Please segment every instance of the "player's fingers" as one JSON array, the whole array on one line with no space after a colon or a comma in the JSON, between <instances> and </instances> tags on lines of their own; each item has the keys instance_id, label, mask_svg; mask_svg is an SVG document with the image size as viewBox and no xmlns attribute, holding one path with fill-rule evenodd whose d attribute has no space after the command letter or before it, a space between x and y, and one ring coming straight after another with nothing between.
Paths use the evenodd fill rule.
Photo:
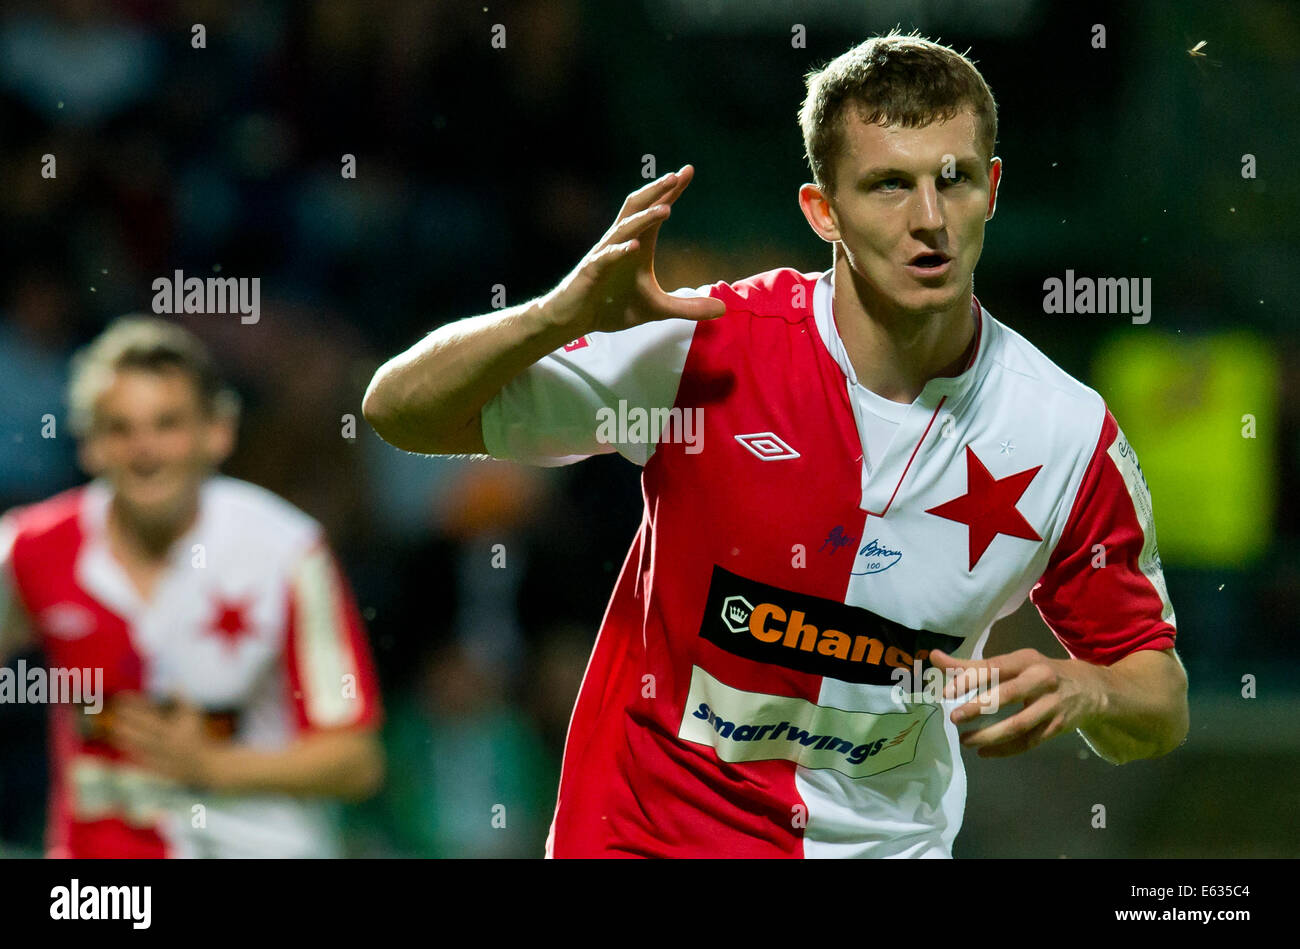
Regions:
<instances>
[{"instance_id":1,"label":"player's fingers","mask_svg":"<svg viewBox=\"0 0 1300 949\"><path fill-rule=\"evenodd\" d=\"M138 754L155 747L157 743L154 734L147 729L143 729L127 723L119 721L115 724L108 737L110 742L114 747L132 754Z\"/></svg>"},{"instance_id":2,"label":"player's fingers","mask_svg":"<svg viewBox=\"0 0 1300 949\"><path fill-rule=\"evenodd\" d=\"M1027 752L1052 736L1050 732L1051 722L1043 722L1024 734L1012 740L993 745L980 748L977 754L982 758L999 758L1008 757Z\"/></svg>"},{"instance_id":3,"label":"player's fingers","mask_svg":"<svg viewBox=\"0 0 1300 949\"><path fill-rule=\"evenodd\" d=\"M995 657L990 661L1005 675L1017 675L1031 666L1046 660L1045 656L1033 648L1022 648L1011 653Z\"/></svg>"},{"instance_id":4,"label":"player's fingers","mask_svg":"<svg viewBox=\"0 0 1300 949\"><path fill-rule=\"evenodd\" d=\"M1001 708L1015 703L1032 701L1055 686L1055 677L1047 666L1032 666L1019 674L1005 679L998 669L989 670L986 688L982 688L977 696L953 712L952 721L959 722L973 718L979 714L994 714Z\"/></svg>"},{"instance_id":5,"label":"player's fingers","mask_svg":"<svg viewBox=\"0 0 1300 949\"><path fill-rule=\"evenodd\" d=\"M167 778L179 778L179 769L175 760L168 756L158 754L148 749L141 749L129 753L133 761L145 770Z\"/></svg>"},{"instance_id":6,"label":"player's fingers","mask_svg":"<svg viewBox=\"0 0 1300 949\"><path fill-rule=\"evenodd\" d=\"M123 710L132 710L149 709L153 707L149 699L140 693L128 691L115 694L112 698L112 702L114 711Z\"/></svg>"},{"instance_id":7,"label":"player's fingers","mask_svg":"<svg viewBox=\"0 0 1300 949\"><path fill-rule=\"evenodd\" d=\"M1021 649L1012 653L979 660L969 659L957 660L939 650L932 650L929 655L931 663L945 670L945 678L956 676L956 682L950 681L944 691L945 698L954 698L975 687L979 678L977 674L972 674L971 670L985 670L986 681L996 676L1004 680L1012 679L1031 666L1044 662L1045 656L1033 649Z\"/></svg>"},{"instance_id":8,"label":"player's fingers","mask_svg":"<svg viewBox=\"0 0 1300 949\"><path fill-rule=\"evenodd\" d=\"M671 208L665 204L659 203L619 221L610 229L602 239L602 244L621 243L640 235L648 228L667 219L671 213Z\"/></svg>"},{"instance_id":9,"label":"player's fingers","mask_svg":"<svg viewBox=\"0 0 1300 949\"><path fill-rule=\"evenodd\" d=\"M676 173L668 173L627 195L616 220L621 220L626 217L639 212L658 202L662 197L678 186L680 176Z\"/></svg>"},{"instance_id":10,"label":"player's fingers","mask_svg":"<svg viewBox=\"0 0 1300 949\"><path fill-rule=\"evenodd\" d=\"M605 246L589 257L584 268L585 272L593 281L598 280L611 268L620 261L636 251L640 246L640 241L634 238L629 240Z\"/></svg>"},{"instance_id":11,"label":"player's fingers","mask_svg":"<svg viewBox=\"0 0 1300 949\"><path fill-rule=\"evenodd\" d=\"M945 669L983 668L989 666L989 660L985 659L978 660L971 658L959 659L939 649L931 649L928 654L928 661L934 666Z\"/></svg>"},{"instance_id":12,"label":"player's fingers","mask_svg":"<svg viewBox=\"0 0 1300 949\"><path fill-rule=\"evenodd\" d=\"M663 293L663 299L659 301L659 308L666 318L682 318L696 320L714 319L723 315L727 310L724 302L712 297L686 297Z\"/></svg>"},{"instance_id":13,"label":"player's fingers","mask_svg":"<svg viewBox=\"0 0 1300 949\"><path fill-rule=\"evenodd\" d=\"M119 737L124 741L130 742L138 746L157 746L163 741L166 734L166 724L152 713L135 714L127 713L116 715L110 735Z\"/></svg>"},{"instance_id":14,"label":"player's fingers","mask_svg":"<svg viewBox=\"0 0 1300 949\"><path fill-rule=\"evenodd\" d=\"M115 703L113 713L115 719L120 718L136 722L162 722L164 718L163 711L151 704Z\"/></svg>"},{"instance_id":15,"label":"player's fingers","mask_svg":"<svg viewBox=\"0 0 1300 949\"><path fill-rule=\"evenodd\" d=\"M944 671L946 683L942 696L947 699L954 699L978 687L982 681L986 683L989 679L988 667L989 663L985 660L962 659L958 660L938 650L930 652L930 663Z\"/></svg>"},{"instance_id":16,"label":"player's fingers","mask_svg":"<svg viewBox=\"0 0 1300 949\"><path fill-rule=\"evenodd\" d=\"M955 699L979 687L981 670L968 667L947 668L946 673L947 682L942 696L946 699Z\"/></svg>"},{"instance_id":17,"label":"player's fingers","mask_svg":"<svg viewBox=\"0 0 1300 949\"><path fill-rule=\"evenodd\" d=\"M957 699L961 697L970 696L964 703L953 711L951 719L954 723L972 718L978 714L991 714L1008 700L993 694L994 690L1001 684L996 670L964 670L962 674L954 678L945 688L944 697L948 699Z\"/></svg>"},{"instance_id":18,"label":"player's fingers","mask_svg":"<svg viewBox=\"0 0 1300 949\"><path fill-rule=\"evenodd\" d=\"M967 747L984 747L1016 739L1055 714L1055 703L1049 701L1033 702L1014 715L981 729L964 733L960 740L961 745Z\"/></svg>"},{"instance_id":19,"label":"player's fingers","mask_svg":"<svg viewBox=\"0 0 1300 949\"><path fill-rule=\"evenodd\" d=\"M693 179L694 169L692 165L687 164L675 174L675 180L660 202L669 205L673 204L684 191Z\"/></svg>"}]
</instances>

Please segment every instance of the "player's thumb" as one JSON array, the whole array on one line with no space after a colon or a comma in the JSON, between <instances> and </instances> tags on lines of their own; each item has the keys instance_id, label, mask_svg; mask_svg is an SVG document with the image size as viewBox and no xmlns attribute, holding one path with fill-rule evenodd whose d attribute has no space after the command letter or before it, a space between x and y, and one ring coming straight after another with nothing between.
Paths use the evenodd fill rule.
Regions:
<instances>
[{"instance_id":1,"label":"player's thumb","mask_svg":"<svg viewBox=\"0 0 1300 949\"><path fill-rule=\"evenodd\" d=\"M724 302L712 297L681 297L669 294L670 303L667 308L673 316L697 320L706 320L718 318L726 313L726 306Z\"/></svg>"}]
</instances>

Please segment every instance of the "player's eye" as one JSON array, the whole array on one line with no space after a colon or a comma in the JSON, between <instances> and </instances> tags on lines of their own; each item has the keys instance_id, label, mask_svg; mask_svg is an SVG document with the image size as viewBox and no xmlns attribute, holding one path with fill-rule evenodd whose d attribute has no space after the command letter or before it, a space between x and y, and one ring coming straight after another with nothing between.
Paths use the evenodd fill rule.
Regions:
<instances>
[{"instance_id":1,"label":"player's eye","mask_svg":"<svg viewBox=\"0 0 1300 949\"><path fill-rule=\"evenodd\" d=\"M886 191L894 191L899 189L903 184L902 180L898 178L888 178L876 182L873 186L873 190Z\"/></svg>"},{"instance_id":2,"label":"player's eye","mask_svg":"<svg viewBox=\"0 0 1300 949\"><path fill-rule=\"evenodd\" d=\"M942 175L939 181L945 185L951 185L967 182L971 178L966 172L960 171L956 171L951 175Z\"/></svg>"}]
</instances>

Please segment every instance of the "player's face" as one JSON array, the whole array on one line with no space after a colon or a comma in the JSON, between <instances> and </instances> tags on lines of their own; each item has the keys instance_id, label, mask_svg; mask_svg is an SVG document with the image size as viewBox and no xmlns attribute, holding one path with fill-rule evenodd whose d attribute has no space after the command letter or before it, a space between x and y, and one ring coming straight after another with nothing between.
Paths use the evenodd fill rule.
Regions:
<instances>
[{"instance_id":1,"label":"player's face","mask_svg":"<svg viewBox=\"0 0 1300 949\"><path fill-rule=\"evenodd\" d=\"M205 413L194 381L182 371L120 370L97 401L93 427L83 451L89 470L106 478L114 489L116 503L136 519L156 524L166 524L191 513L201 483L228 451L232 434L229 424Z\"/></svg>"},{"instance_id":2,"label":"player's face","mask_svg":"<svg viewBox=\"0 0 1300 949\"><path fill-rule=\"evenodd\" d=\"M1001 161L983 159L977 142L978 125L974 112L964 111L949 120L914 129L863 123L850 109L844 120L843 146L834 165L835 189L825 202L828 230L818 230L825 239L840 241L851 269L872 295L905 312L935 312L963 306L971 291L973 272L982 250L985 223L993 214Z\"/></svg>"}]
</instances>

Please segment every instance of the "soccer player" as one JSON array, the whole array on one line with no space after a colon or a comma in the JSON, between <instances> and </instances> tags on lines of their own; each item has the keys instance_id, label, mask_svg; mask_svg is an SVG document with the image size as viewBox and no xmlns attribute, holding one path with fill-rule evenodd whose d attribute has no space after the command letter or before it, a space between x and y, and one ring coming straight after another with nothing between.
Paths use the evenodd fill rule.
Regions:
<instances>
[{"instance_id":1,"label":"soccer player","mask_svg":"<svg viewBox=\"0 0 1300 949\"><path fill-rule=\"evenodd\" d=\"M665 294L652 270L657 233L694 174L689 165L630 194L611 229L557 288L528 304L446 325L379 369L364 400L365 417L392 445L423 453L479 453L547 466L615 450L643 467L644 516L605 615L571 720L548 856L950 856L966 802L961 746L1009 756L1076 729L1101 757L1116 763L1169 753L1187 734L1186 681L1156 546L1150 498L1137 460L1100 395L1065 373L973 298L973 274L1000 185L995 99L969 59L924 39L891 34L866 41L810 76L800 120L814 181L799 188L799 206L812 229L833 247L833 268L821 274L779 269L739 281ZM1072 658L1055 661L1032 649L981 659L990 626L1029 596ZM1019 709L995 723L980 710Z\"/></svg>"},{"instance_id":2,"label":"soccer player","mask_svg":"<svg viewBox=\"0 0 1300 949\"><path fill-rule=\"evenodd\" d=\"M84 466L96 480L40 503L8 512L0 524L0 657L34 641L55 670L80 670L84 705L51 705L52 782L47 845L51 857L249 856L322 857L339 853L332 798L364 797L382 781L383 759L376 734L379 699L362 621L318 522L256 485L214 474L233 446L236 407L199 340L176 325L144 316L118 320L75 359L68 400Z\"/></svg>"}]
</instances>

